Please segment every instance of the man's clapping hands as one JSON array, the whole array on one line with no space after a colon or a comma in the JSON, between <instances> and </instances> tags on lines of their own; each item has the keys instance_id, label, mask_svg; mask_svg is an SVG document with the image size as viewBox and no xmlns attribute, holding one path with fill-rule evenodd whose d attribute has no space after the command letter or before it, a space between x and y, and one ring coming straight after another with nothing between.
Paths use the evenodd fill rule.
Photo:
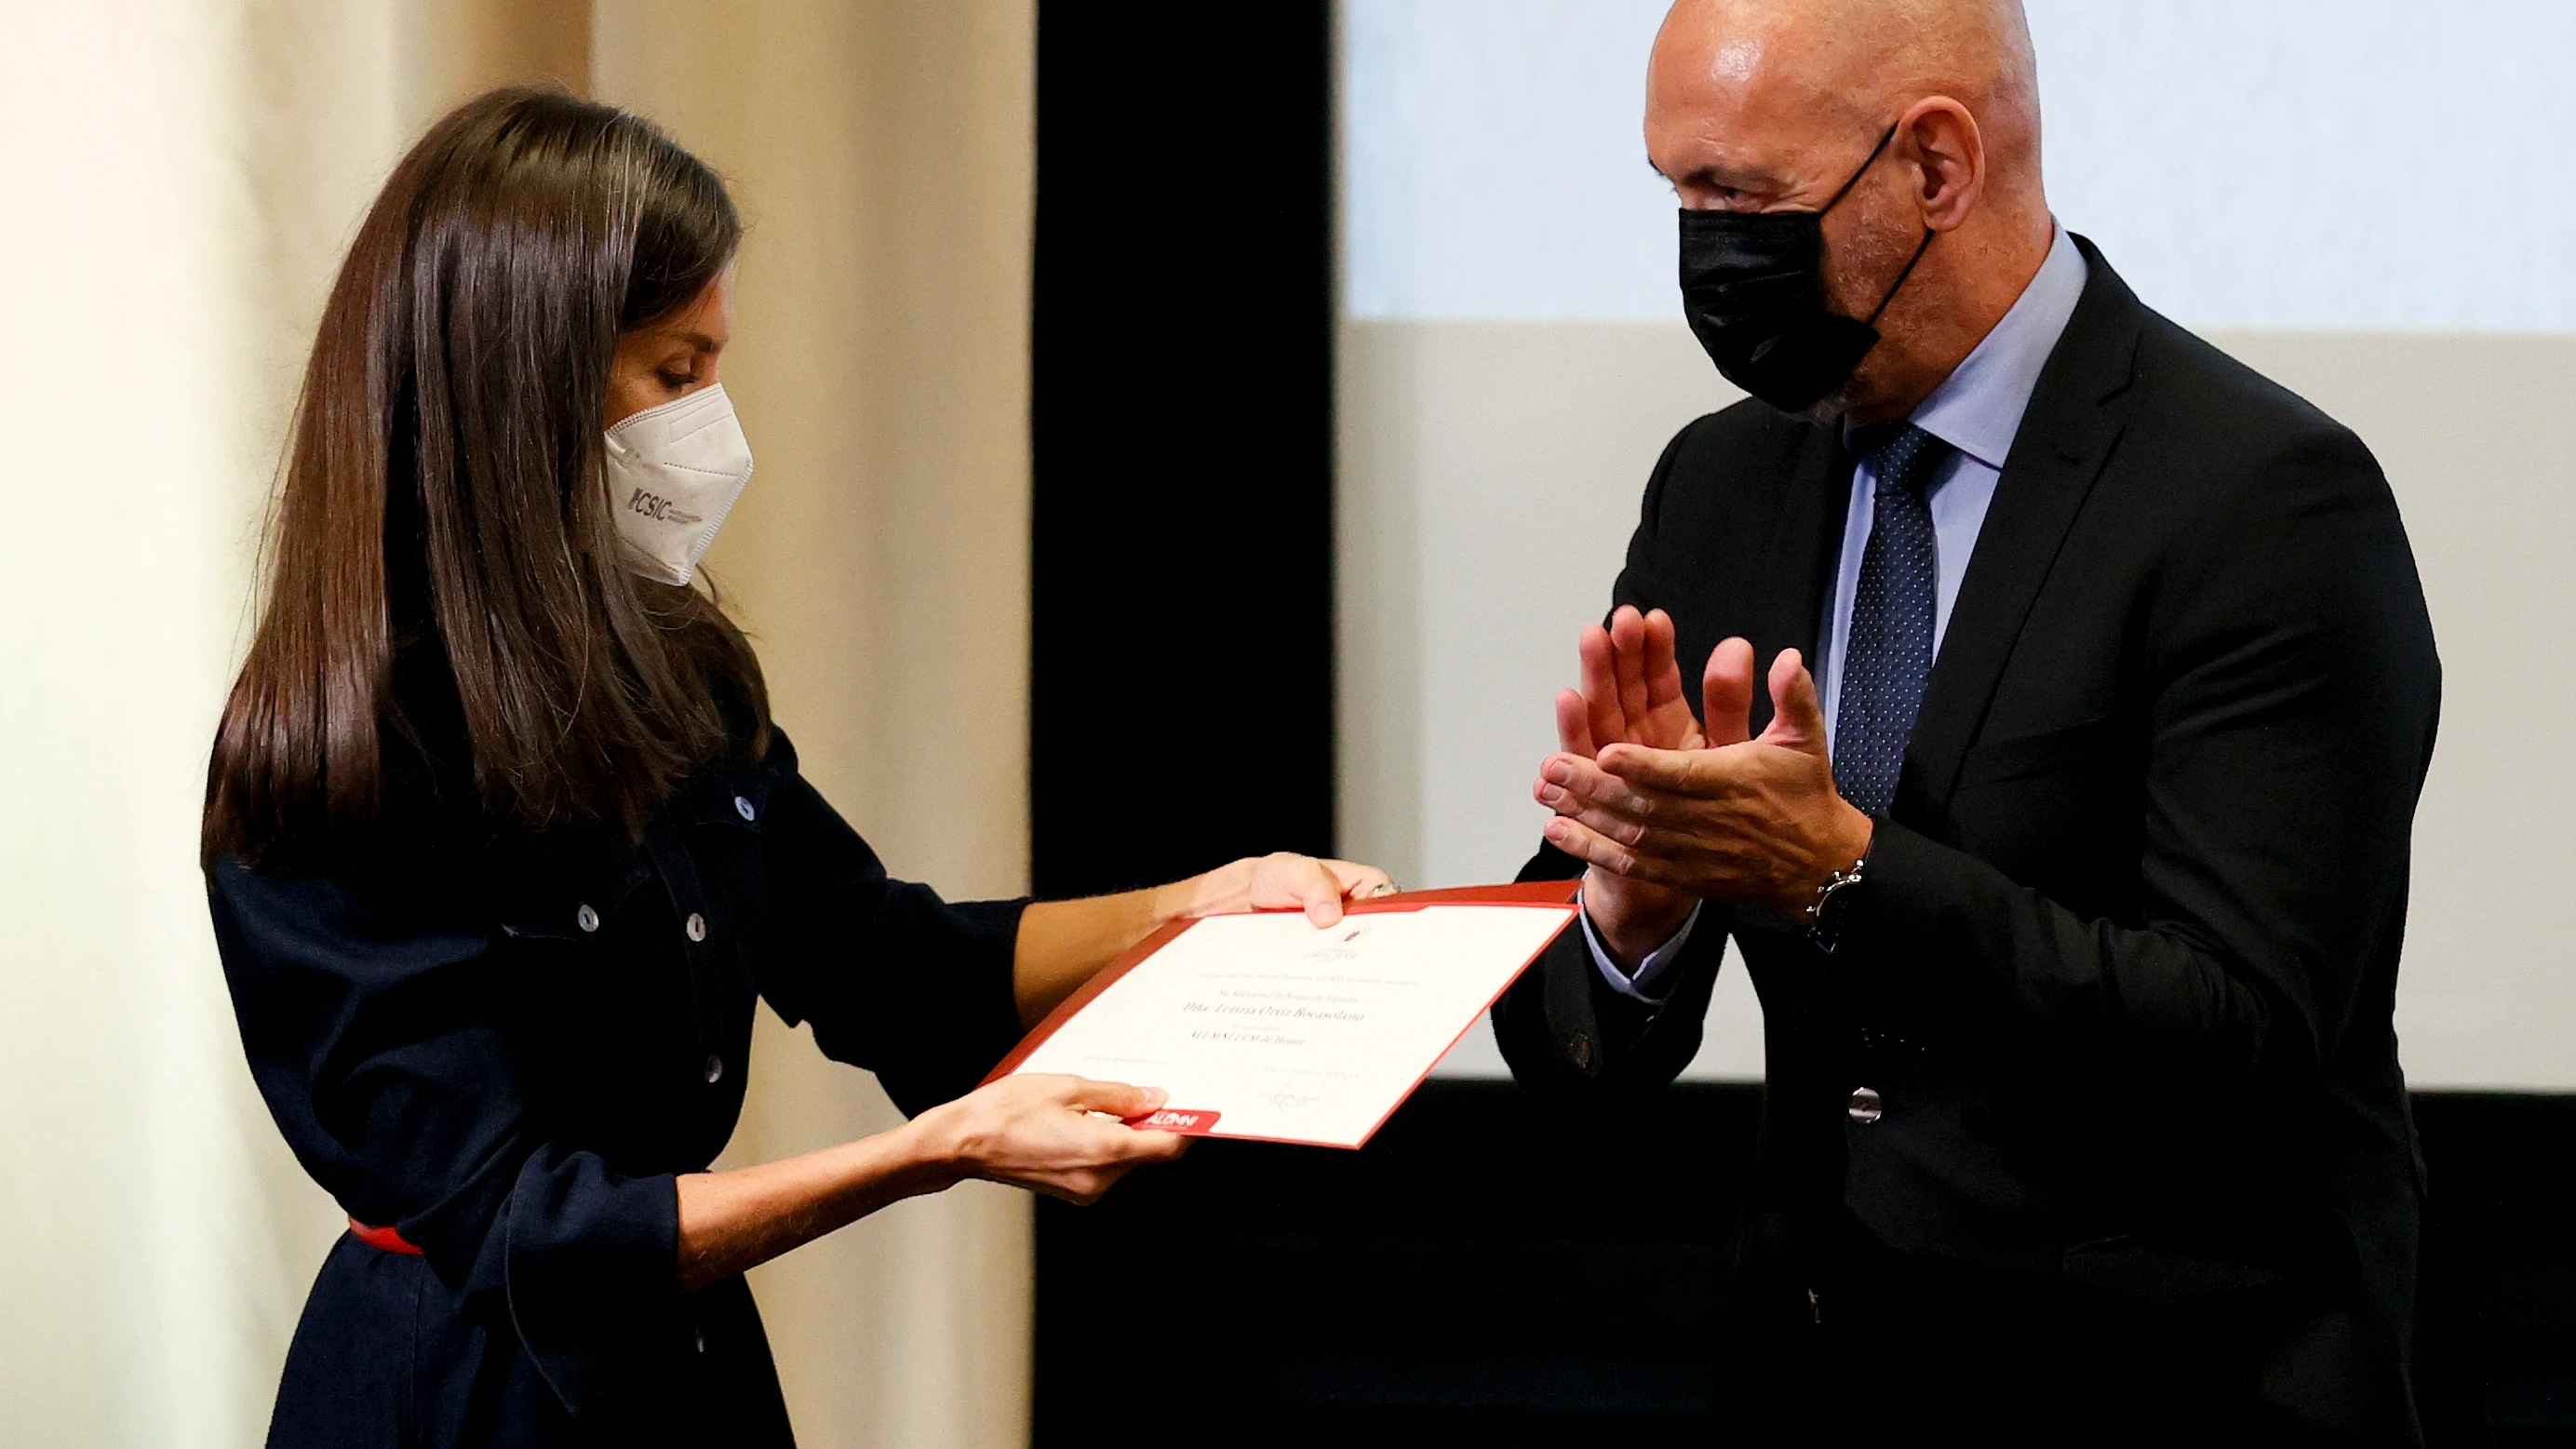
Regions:
<instances>
[{"instance_id":1,"label":"man's clapping hands","mask_svg":"<svg viewBox=\"0 0 2576 1449\"><path fill-rule=\"evenodd\" d=\"M1584 903L1611 953L1631 964L1669 938L1700 898L1796 918L1834 871L1849 868L1867 852L1874 824L1835 791L1818 689L1795 649L1778 654L1768 675L1775 716L1758 739L1749 734L1755 651L1743 638L1728 638L1714 649L1703 672L1703 725L1685 702L1670 616L1622 605L1606 626L1588 626L1580 637L1581 688L1560 691L1556 705L1561 750L1543 762L1533 794L1558 815L1545 829L1548 841L1587 864Z\"/></svg>"}]
</instances>

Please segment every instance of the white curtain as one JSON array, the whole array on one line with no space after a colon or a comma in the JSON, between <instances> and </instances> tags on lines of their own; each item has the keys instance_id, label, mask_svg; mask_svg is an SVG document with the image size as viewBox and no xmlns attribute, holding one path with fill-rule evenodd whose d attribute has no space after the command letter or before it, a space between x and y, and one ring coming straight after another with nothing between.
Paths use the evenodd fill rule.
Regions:
<instances>
[{"instance_id":1,"label":"white curtain","mask_svg":"<svg viewBox=\"0 0 2576 1449\"><path fill-rule=\"evenodd\" d=\"M959 894L1014 892L1025 881L1025 286L1033 26L1029 2L591 6L562 0L88 0L12 6L10 83L0 93L0 276L10 277L0 379L0 855L0 1359L0 1422L11 1445L242 1445L258 1442L295 1314L340 1216L285 1155L240 1062L193 859L206 744L247 630L257 532L314 314L356 218L405 142L442 106L489 83L546 77L603 91L659 116L731 175L755 229L745 249L734 381L763 465L715 563L738 593L814 775L899 869ZM801 1432L812 1444L986 1446L1026 1439L1027 1207L998 1190L910 1205L773 1267L759 1278ZM891 1112L862 1076L818 1062L800 1038L768 1032L736 1156L766 1156L886 1124Z\"/></svg>"}]
</instances>

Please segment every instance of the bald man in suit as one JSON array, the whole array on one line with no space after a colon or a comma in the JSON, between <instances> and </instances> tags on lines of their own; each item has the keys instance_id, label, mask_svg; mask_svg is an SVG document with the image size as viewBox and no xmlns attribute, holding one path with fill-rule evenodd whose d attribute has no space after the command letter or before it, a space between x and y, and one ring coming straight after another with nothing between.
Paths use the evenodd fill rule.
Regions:
<instances>
[{"instance_id":1,"label":"bald man in suit","mask_svg":"<svg viewBox=\"0 0 2576 1449\"><path fill-rule=\"evenodd\" d=\"M1497 1008L1496 1031L1517 1076L1542 1094L1605 1108L1669 1081L1692 1056L1726 941L1734 940L1763 1004L1768 1068L1758 1169L1729 1294L1726 1414L1747 1433L1958 1431L2065 1442L2421 1443L2415 1348L2422 1178L2391 1019L2415 805L2435 735L2440 669L2407 538L2378 466L2350 431L2141 305L2097 248L2059 227L2042 194L2035 62L2013 0L1682 0L1658 36L1648 81L1647 148L1681 198L1686 313L1717 364L1755 396L1683 429L1653 472L1607 625L1589 631L1534 793L1555 813L1528 877L1582 875L1585 918Z\"/></svg>"}]
</instances>

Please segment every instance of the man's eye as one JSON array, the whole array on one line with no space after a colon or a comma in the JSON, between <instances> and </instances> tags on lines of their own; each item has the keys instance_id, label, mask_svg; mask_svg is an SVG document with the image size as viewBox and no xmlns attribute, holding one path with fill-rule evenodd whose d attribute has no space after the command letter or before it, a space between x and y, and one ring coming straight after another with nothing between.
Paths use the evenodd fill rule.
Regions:
<instances>
[{"instance_id":1,"label":"man's eye","mask_svg":"<svg viewBox=\"0 0 2576 1449\"><path fill-rule=\"evenodd\" d=\"M693 375L688 373L673 373L665 370L659 374L659 379L666 387L676 390L686 387L693 379Z\"/></svg>"}]
</instances>

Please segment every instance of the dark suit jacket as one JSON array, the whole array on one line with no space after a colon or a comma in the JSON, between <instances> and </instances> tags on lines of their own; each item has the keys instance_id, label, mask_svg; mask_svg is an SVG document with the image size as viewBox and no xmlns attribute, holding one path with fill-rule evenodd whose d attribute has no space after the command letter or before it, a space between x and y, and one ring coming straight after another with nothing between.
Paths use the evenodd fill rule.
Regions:
<instances>
[{"instance_id":1,"label":"dark suit jacket","mask_svg":"<svg viewBox=\"0 0 2576 1449\"><path fill-rule=\"evenodd\" d=\"M2304 1305L2265 1355L2264 1394L2313 1420L2412 1439L2410 1362L2422 1176L2391 1024L2414 810L2436 730L2439 664L2409 545L2381 470L2349 430L2144 307L2086 242L2090 280L2036 387L1970 561L1901 772L1836 951L1824 954L1791 924L1708 910L1658 1011L1602 988L1579 935L1564 938L1496 1010L1497 1036L1518 1077L1546 1095L1600 1101L1667 1083L1694 1054L1725 938L1735 938L1763 1005L1769 1078L1755 1192L1739 1256L1738 1296L1792 1289L1846 1209L1890 1248L2162 1302L2289 1284ZM1812 653L1841 534L1851 465L1839 433L1749 401L1692 423L1671 442L1652 477L1614 601L1672 613L1687 675L1726 636ZM1883 1094L1884 1117L1862 1125L1845 1108L1864 1085ZM1575 862L1545 850L1525 875L1573 875Z\"/></svg>"}]
</instances>

